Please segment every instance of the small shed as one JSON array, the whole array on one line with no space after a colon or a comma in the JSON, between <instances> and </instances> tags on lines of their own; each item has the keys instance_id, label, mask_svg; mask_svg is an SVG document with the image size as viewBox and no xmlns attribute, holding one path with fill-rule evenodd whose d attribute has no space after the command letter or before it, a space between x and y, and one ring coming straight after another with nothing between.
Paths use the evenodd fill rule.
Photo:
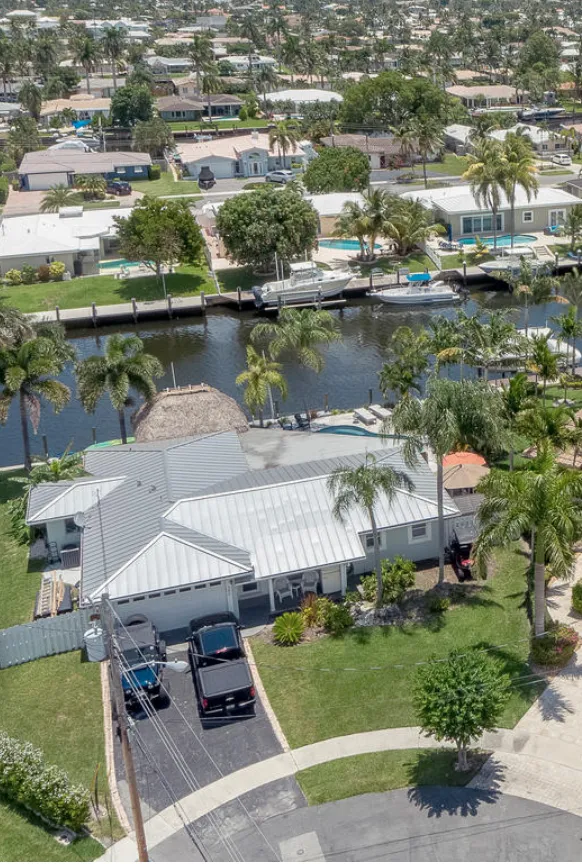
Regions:
<instances>
[{"instance_id":1,"label":"small shed","mask_svg":"<svg viewBox=\"0 0 582 864\"><path fill-rule=\"evenodd\" d=\"M150 403L145 403L132 417L136 441L140 443L198 435L204 435L227 431L244 432L248 431L248 421L237 402L232 398L213 387L203 384L167 389L158 393Z\"/></svg>"}]
</instances>

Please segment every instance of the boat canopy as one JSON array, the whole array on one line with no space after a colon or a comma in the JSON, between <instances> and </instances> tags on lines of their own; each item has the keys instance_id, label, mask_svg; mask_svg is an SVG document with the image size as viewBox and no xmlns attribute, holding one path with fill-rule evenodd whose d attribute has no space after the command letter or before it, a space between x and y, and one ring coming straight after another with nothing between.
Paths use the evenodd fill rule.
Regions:
<instances>
[{"instance_id":1,"label":"boat canopy","mask_svg":"<svg viewBox=\"0 0 582 864\"><path fill-rule=\"evenodd\" d=\"M407 279L409 282L418 283L429 282L431 278L429 273L425 272L420 273L415 273L407 275Z\"/></svg>"}]
</instances>

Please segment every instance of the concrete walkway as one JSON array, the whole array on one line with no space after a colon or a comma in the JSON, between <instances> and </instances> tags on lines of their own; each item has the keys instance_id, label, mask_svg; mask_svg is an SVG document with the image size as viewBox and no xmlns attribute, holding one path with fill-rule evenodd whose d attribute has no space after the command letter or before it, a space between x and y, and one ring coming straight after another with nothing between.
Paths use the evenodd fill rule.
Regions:
<instances>
[{"instance_id":1,"label":"concrete walkway","mask_svg":"<svg viewBox=\"0 0 582 864\"><path fill-rule=\"evenodd\" d=\"M489 790L535 801L582 817L582 661L576 655L567 668L553 678L542 695L513 729L487 733L474 745L494 753L468 787ZM149 846L153 848L184 828L184 821L190 823L245 794L269 783L294 775L297 771L337 759L366 753L419 748L439 748L444 745L422 735L418 726L378 730L329 739L283 753L230 774L180 799L180 817L172 805L146 821L146 834ZM553 617L573 623L582 635L582 618L573 619L570 610L571 583L558 583L549 590L548 601ZM108 850L100 861L136 861L138 853L131 833Z\"/></svg>"}]
</instances>

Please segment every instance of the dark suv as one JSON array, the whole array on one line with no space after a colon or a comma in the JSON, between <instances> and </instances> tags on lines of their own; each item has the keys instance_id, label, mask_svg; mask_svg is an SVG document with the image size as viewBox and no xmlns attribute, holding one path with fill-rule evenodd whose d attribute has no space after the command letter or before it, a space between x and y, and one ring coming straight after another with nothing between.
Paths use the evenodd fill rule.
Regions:
<instances>
[{"instance_id":1,"label":"dark suv","mask_svg":"<svg viewBox=\"0 0 582 864\"><path fill-rule=\"evenodd\" d=\"M137 704L144 695L151 699L160 697L162 685L163 665L166 661L166 646L164 641L160 639L157 629L146 616L136 614L128 619L116 632L116 640L123 661L122 685L126 702L131 705Z\"/></svg>"},{"instance_id":2,"label":"dark suv","mask_svg":"<svg viewBox=\"0 0 582 864\"><path fill-rule=\"evenodd\" d=\"M208 190L214 186L216 182L215 177L211 169L207 166L202 166L199 173L198 180L198 184L200 188L204 190Z\"/></svg>"},{"instance_id":3,"label":"dark suv","mask_svg":"<svg viewBox=\"0 0 582 864\"><path fill-rule=\"evenodd\" d=\"M114 194L120 196L130 195L132 191L132 188L129 182L121 180L115 180L111 181L108 181L106 187L106 192L110 194Z\"/></svg>"}]
</instances>

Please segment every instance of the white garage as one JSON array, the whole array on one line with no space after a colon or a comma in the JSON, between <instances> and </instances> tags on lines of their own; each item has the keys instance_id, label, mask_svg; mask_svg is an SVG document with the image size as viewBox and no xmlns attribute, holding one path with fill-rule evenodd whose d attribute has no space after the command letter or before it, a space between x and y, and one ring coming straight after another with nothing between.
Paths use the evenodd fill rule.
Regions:
<instances>
[{"instance_id":1,"label":"white garage","mask_svg":"<svg viewBox=\"0 0 582 864\"><path fill-rule=\"evenodd\" d=\"M69 175L67 171L55 173L31 174L28 178L28 189L31 191L43 191L48 190L52 187L58 185L63 185L67 186L71 185L69 181Z\"/></svg>"}]
</instances>

